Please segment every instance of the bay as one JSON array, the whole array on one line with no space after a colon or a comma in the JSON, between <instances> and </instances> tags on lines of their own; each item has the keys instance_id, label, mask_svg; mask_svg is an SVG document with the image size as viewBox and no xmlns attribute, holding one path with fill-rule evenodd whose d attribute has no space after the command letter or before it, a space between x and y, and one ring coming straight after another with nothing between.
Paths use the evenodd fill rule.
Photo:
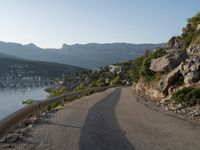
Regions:
<instances>
[{"instance_id":1,"label":"bay","mask_svg":"<svg viewBox=\"0 0 200 150\"><path fill-rule=\"evenodd\" d=\"M26 105L22 104L23 101L29 99L38 100L45 99L47 97L48 93L44 91L45 88L43 87L42 89L41 87L39 88L28 89L21 91L23 90L0 90L0 120L4 118L14 112L25 106Z\"/></svg>"}]
</instances>

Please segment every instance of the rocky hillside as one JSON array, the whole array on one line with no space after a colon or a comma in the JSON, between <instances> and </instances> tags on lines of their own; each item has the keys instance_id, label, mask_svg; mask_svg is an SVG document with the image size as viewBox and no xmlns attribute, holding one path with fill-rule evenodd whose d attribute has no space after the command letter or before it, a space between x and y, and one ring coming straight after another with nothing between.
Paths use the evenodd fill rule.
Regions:
<instances>
[{"instance_id":1,"label":"rocky hillside","mask_svg":"<svg viewBox=\"0 0 200 150\"><path fill-rule=\"evenodd\" d=\"M133 88L138 92L146 93L148 95L161 101L163 106L167 109L178 111L178 109L180 113L184 112L190 108L198 106L200 103L200 40L200 12L193 17L188 19L188 23L186 27L184 27L181 36L171 38L164 49L155 50L155 51L147 56L144 56L138 59L137 60L138 66L136 70L136 76L134 80ZM196 116L200 116L200 112L196 110L195 110ZM195 114L191 112L195 109L190 109L192 111L188 111L189 114Z\"/></svg>"}]
</instances>

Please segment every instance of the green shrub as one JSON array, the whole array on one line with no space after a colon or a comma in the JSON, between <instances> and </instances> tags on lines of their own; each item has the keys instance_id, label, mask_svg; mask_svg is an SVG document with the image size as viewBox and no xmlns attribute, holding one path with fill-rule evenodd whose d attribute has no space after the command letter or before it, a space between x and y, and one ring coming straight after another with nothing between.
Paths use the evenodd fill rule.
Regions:
<instances>
[{"instance_id":1,"label":"green shrub","mask_svg":"<svg viewBox=\"0 0 200 150\"><path fill-rule=\"evenodd\" d=\"M154 79L155 79L155 72L154 72L149 69L152 59L154 59L164 56L166 54L165 50L161 48L162 49L159 49L154 52L153 52L147 56L143 58L143 61L139 71L140 77L143 77L146 82L148 82Z\"/></svg>"},{"instance_id":2,"label":"green shrub","mask_svg":"<svg viewBox=\"0 0 200 150\"><path fill-rule=\"evenodd\" d=\"M192 25L196 27L196 26L200 24L200 13L199 11L196 15L190 18L188 18L188 22L192 24Z\"/></svg>"},{"instance_id":3,"label":"green shrub","mask_svg":"<svg viewBox=\"0 0 200 150\"><path fill-rule=\"evenodd\" d=\"M97 87L97 86L96 82L91 82L88 86L88 88L92 88Z\"/></svg>"},{"instance_id":4,"label":"green shrub","mask_svg":"<svg viewBox=\"0 0 200 150\"><path fill-rule=\"evenodd\" d=\"M200 12L198 13L194 16L188 19L188 25L187 23L186 27L183 28L182 35L183 44L183 48L188 48L192 42L196 40L199 35L199 32L198 34L196 29L198 24L199 26L200 22Z\"/></svg>"},{"instance_id":5,"label":"green shrub","mask_svg":"<svg viewBox=\"0 0 200 150\"><path fill-rule=\"evenodd\" d=\"M193 90L186 94L184 98L184 102L185 101L187 105L194 105L198 103L199 105L200 101L200 89L193 89Z\"/></svg>"},{"instance_id":6,"label":"green shrub","mask_svg":"<svg viewBox=\"0 0 200 150\"><path fill-rule=\"evenodd\" d=\"M66 94L67 92L66 88L62 87L60 88L59 88L50 93L48 97L49 98L55 97L63 94Z\"/></svg>"},{"instance_id":7,"label":"green shrub","mask_svg":"<svg viewBox=\"0 0 200 150\"><path fill-rule=\"evenodd\" d=\"M102 87L106 86L106 82L105 78L99 78L96 82L96 83L98 87Z\"/></svg>"},{"instance_id":8,"label":"green shrub","mask_svg":"<svg viewBox=\"0 0 200 150\"><path fill-rule=\"evenodd\" d=\"M35 100L30 99L26 99L28 100L23 101L23 104L28 105L32 104L34 101Z\"/></svg>"},{"instance_id":9,"label":"green shrub","mask_svg":"<svg viewBox=\"0 0 200 150\"><path fill-rule=\"evenodd\" d=\"M138 58L134 61L133 62L132 68L130 69L129 73L131 77L132 81L137 83L139 81L140 77L140 73L139 72L141 67L143 63L143 61L145 57L142 57Z\"/></svg>"},{"instance_id":10,"label":"green shrub","mask_svg":"<svg viewBox=\"0 0 200 150\"><path fill-rule=\"evenodd\" d=\"M143 63L139 71L140 76L143 77L146 82L147 82L154 79L154 75L155 73L149 69L151 62L152 58L148 57L146 57L143 61Z\"/></svg>"},{"instance_id":11,"label":"green shrub","mask_svg":"<svg viewBox=\"0 0 200 150\"><path fill-rule=\"evenodd\" d=\"M131 70L130 69L129 73L133 81L137 83L141 77L147 82L151 81L151 80L155 79L155 72L154 72L149 69L152 59L155 59L163 56L167 53L166 52L164 49L160 48L153 52L148 55L144 56L143 56L139 58L134 61L133 60L133 64Z\"/></svg>"},{"instance_id":12,"label":"green shrub","mask_svg":"<svg viewBox=\"0 0 200 150\"><path fill-rule=\"evenodd\" d=\"M190 105L188 106L194 105L198 103L199 105L200 101L200 91L199 87L198 89L187 87L184 88L176 92L172 95L172 99L176 101L175 102L179 104L184 104L182 105L187 106Z\"/></svg>"},{"instance_id":13,"label":"green shrub","mask_svg":"<svg viewBox=\"0 0 200 150\"><path fill-rule=\"evenodd\" d=\"M80 91L85 89L84 85L85 84L81 83L73 90L76 92Z\"/></svg>"},{"instance_id":14,"label":"green shrub","mask_svg":"<svg viewBox=\"0 0 200 150\"><path fill-rule=\"evenodd\" d=\"M122 83L121 80L121 79L119 75L117 76L113 79L111 83L114 85L120 85Z\"/></svg>"}]
</instances>

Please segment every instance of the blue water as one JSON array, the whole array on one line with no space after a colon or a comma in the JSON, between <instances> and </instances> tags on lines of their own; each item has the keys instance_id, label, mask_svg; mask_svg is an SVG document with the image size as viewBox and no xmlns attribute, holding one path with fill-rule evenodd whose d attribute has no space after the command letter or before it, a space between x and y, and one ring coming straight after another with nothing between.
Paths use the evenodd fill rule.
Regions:
<instances>
[{"instance_id":1,"label":"blue water","mask_svg":"<svg viewBox=\"0 0 200 150\"><path fill-rule=\"evenodd\" d=\"M46 98L48 93L47 94L44 90L44 88L35 88L28 90L28 89L22 92L21 90L0 90L0 120L4 118L10 114L21 108L22 108L26 105L22 104L23 99L24 100L30 99L39 100L44 99Z\"/></svg>"}]
</instances>

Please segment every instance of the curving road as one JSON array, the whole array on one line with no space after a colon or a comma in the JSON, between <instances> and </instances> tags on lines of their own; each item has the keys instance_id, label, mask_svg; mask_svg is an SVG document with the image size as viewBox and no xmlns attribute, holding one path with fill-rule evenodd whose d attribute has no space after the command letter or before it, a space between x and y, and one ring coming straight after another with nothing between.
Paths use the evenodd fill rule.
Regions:
<instances>
[{"instance_id":1,"label":"curving road","mask_svg":"<svg viewBox=\"0 0 200 150\"><path fill-rule=\"evenodd\" d=\"M196 150L200 149L200 125L183 119L179 119L175 116L166 112L157 109L150 103L140 99L132 93L131 88L128 87L124 88L114 88L106 91L81 98L81 99L67 104L63 110L53 113L40 125L36 126L25 140L16 145L16 149L57 150L132 150L136 149L143 150L176 150Z\"/></svg>"}]
</instances>

